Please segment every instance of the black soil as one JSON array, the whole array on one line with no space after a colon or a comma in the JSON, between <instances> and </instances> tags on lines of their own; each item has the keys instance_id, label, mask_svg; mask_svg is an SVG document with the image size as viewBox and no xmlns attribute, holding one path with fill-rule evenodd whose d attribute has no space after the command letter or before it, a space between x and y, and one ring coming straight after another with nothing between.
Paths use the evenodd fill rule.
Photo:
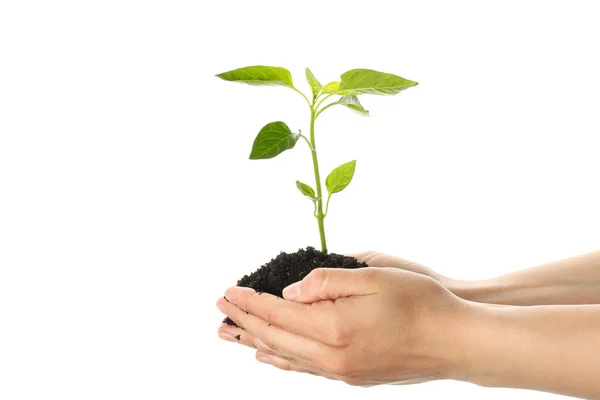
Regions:
<instances>
[{"instance_id":1,"label":"black soil","mask_svg":"<svg viewBox=\"0 0 600 400\"><path fill-rule=\"evenodd\" d=\"M282 298L282 292L284 288L293 283L301 280L313 270L317 268L340 268L351 269L367 267L367 263L361 263L355 258L332 253L325 254L311 247L305 249L300 249L294 253L288 253L282 252L276 257L249 275L245 275L237 282L237 286L253 288L255 291L268 293ZM237 326L230 318L226 318L224 322L230 325Z\"/></svg>"}]
</instances>

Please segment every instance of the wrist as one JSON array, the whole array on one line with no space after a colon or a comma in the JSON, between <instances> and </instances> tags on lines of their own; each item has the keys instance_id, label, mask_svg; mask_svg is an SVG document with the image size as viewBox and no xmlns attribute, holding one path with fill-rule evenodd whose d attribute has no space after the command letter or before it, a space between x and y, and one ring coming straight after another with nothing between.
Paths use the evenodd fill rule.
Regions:
<instances>
[{"instance_id":1,"label":"wrist","mask_svg":"<svg viewBox=\"0 0 600 400\"><path fill-rule=\"evenodd\" d=\"M511 288L505 285L500 284L494 280L479 280L473 281L449 279L446 284L446 287L455 295L464 300L480 303L499 304L503 304L507 305L512 303L508 295L511 291Z\"/></svg>"},{"instance_id":2,"label":"wrist","mask_svg":"<svg viewBox=\"0 0 600 400\"><path fill-rule=\"evenodd\" d=\"M486 337L482 334L483 328L481 322L487 317L486 312L487 308L494 308L494 305L485 305L462 299L455 295L448 293L451 298L445 300L445 307L441 308L429 318L427 323L421 331L421 336L424 340L422 343L427 350L428 356L435 360L436 372L435 379L449 379L470 381L470 369L474 362L472 342L475 338Z\"/></svg>"},{"instance_id":3,"label":"wrist","mask_svg":"<svg viewBox=\"0 0 600 400\"><path fill-rule=\"evenodd\" d=\"M462 300L462 307L460 315L456 319L454 335L454 345L451 351L452 362L446 378L486 386L491 386L487 380L488 375L489 353L490 347L494 347L493 335L502 327L497 323L498 307L494 305L484 304L466 300Z\"/></svg>"},{"instance_id":4,"label":"wrist","mask_svg":"<svg viewBox=\"0 0 600 400\"><path fill-rule=\"evenodd\" d=\"M534 351L535 344L540 341L538 336L529 329L522 326L523 318L521 311L531 307L508 306L465 301L465 311L461 321L461 331L456 341L456 351L460 353L450 379L467 382L485 387L503 387L528 388L527 382L523 380L529 360L533 359L543 351L543 346Z\"/></svg>"},{"instance_id":5,"label":"wrist","mask_svg":"<svg viewBox=\"0 0 600 400\"><path fill-rule=\"evenodd\" d=\"M460 298L464 300L479 302L478 300L481 295L483 288L483 281L476 281L460 280L448 278L445 278L443 282L444 286L454 294Z\"/></svg>"}]
</instances>

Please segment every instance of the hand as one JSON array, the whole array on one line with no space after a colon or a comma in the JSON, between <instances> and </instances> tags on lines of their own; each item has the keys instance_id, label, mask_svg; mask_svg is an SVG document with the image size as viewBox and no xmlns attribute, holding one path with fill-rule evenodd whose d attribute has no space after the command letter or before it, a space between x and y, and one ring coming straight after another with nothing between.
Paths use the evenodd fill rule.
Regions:
<instances>
[{"instance_id":1,"label":"hand","mask_svg":"<svg viewBox=\"0 0 600 400\"><path fill-rule=\"evenodd\" d=\"M347 256L354 257L360 262L364 262L368 264L369 267L387 267L400 269L431 277L437 281L449 290L461 298L462 288L467 284L464 282L446 277L423 265L392 255L371 251L366 251L361 253L351 254L347 254Z\"/></svg>"},{"instance_id":2,"label":"hand","mask_svg":"<svg viewBox=\"0 0 600 400\"><path fill-rule=\"evenodd\" d=\"M452 279L444 276L423 265L392 255L371 251L360 252L362 253L347 254L347 256L355 257L360 262L365 262L371 267L384 267L395 268L416 273L430 277L436 280L453 293L462 298L467 298L464 290L460 290L465 286L464 282ZM260 341L247 332L244 332L240 329L224 325L219 330L219 336L225 340L239 343L252 348L260 349L261 345ZM289 367L290 370L295 367L287 363L283 365L279 367ZM312 373L310 371L304 370L300 372Z\"/></svg>"},{"instance_id":3,"label":"hand","mask_svg":"<svg viewBox=\"0 0 600 400\"><path fill-rule=\"evenodd\" d=\"M283 369L310 373L344 381L353 385L369 386L386 383L414 383L451 377L461 355L457 341L461 327L461 318L468 305L431 277L395 268L366 268L356 270L316 269L299 282L285 289L283 299L267 294L260 294L249 288L232 287L225 292L228 301L222 298L217 302L218 308L237 323L240 328L223 325L219 328L220 336L229 340L238 335L241 343L257 348L257 359Z\"/></svg>"}]
</instances>

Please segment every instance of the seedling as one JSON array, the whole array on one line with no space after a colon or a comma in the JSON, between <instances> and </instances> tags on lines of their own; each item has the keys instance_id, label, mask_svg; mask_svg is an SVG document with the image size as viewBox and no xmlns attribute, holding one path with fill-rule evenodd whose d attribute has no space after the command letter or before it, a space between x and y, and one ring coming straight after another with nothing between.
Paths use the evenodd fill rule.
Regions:
<instances>
[{"instance_id":1,"label":"seedling","mask_svg":"<svg viewBox=\"0 0 600 400\"><path fill-rule=\"evenodd\" d=\"M417 83L392 74L366 69L353 69L342 74L340 80L329 83L323 86L309 69L305 71L307 80L312 92L310 98L294 86L290 72L286 68L267 66L250 66L222 73L217 75L220 79L260 86L282 86L287 87L301 95L306 101L310 110L310 133L308 137L299 132L292 132L286 123L279 121L269 123L260 130L254 141L249 159L267 159L272 158L294 147L300 138L306 142L311 152L315 179L316 192L309 184L296 181L296 186L301 193L311 200L314 206L313 216L317 219L322 252L327 254L327 248L324 224L324 220L328 213L330 199L333 194L341 192L349 185L355 172L356 160L352 160L337 167L326 177L327 198L323 208L323 197L315 137L315 122L324 111L336 105L342 105L364 116L368 116L369 112L360 103L358 96L363 94L384 95L394 95L410 87L418 85Z\"/></svg>"}]
</instances>

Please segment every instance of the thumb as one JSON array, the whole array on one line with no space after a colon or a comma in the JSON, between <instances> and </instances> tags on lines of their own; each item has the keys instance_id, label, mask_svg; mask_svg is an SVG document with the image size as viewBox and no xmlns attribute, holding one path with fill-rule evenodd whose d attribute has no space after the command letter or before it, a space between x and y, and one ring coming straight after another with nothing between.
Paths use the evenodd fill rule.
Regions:
<instances>
[{"instance_id":1,"label":"thumb","mask_svg":"<svg viewBox=\"0 0 600 400\"><path fill-rule=\"evenodd\" d=\"M305 303L311 303L326 300L335 300L340 298L358 295L365 295L375 293L377 290L373 277L376 272L374 268L346 269L318 268L309 273L304 279L288 286L283 291L283 297L287 300L295 301Z\"/></svg>"}]
</instances>

